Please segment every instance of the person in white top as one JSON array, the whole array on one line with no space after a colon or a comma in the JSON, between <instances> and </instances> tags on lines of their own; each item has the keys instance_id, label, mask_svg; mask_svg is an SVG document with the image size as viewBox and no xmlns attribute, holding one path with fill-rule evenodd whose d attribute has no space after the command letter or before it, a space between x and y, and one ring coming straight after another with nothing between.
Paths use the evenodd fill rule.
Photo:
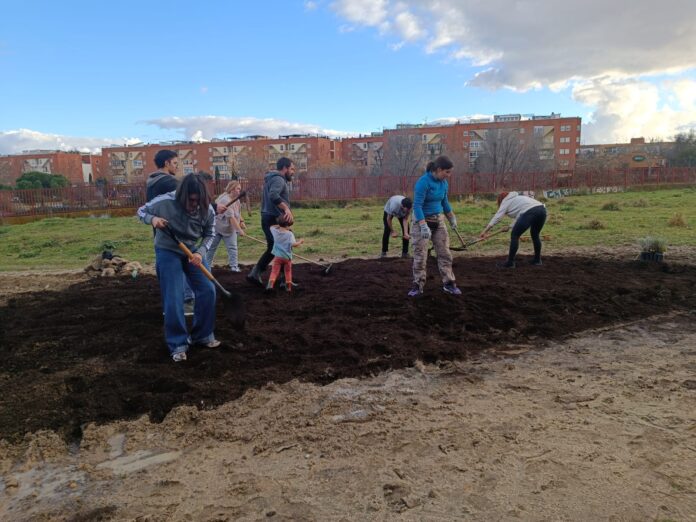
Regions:
<instances>
[{"instance_id":1,"label":"person in white top","mask_svg":"<svg viewBox=\"0 0 696 522\"><path fill-rule=\"evenodd\" d=\"M490 229L494 226L506 215L514 219L512 224L504 229L505 231L512 229L508 257L507 261L501 266L505 268L515 268L515 258L519 245L519 237L529 228L534 248L534 257L530 264L538 266L542 265L541 258L541 250L542 246L540 233L545 223L547 215L545 206L540 202L530 197L514 192L502 192L497 196L498 211L483 230L479 237L483 239L488 237Z\"/></svg>"},{"instance_id":2,"label":"person in white top","mask_svg":"<svg viewBox=\"0 0 696 522\"><path fill-rule=\"evenodd\" d=\"M215 218L215 234L208 248L207 259L209 267L212 267L216 251L221 240L224 242L227 250L229 267L232 272L241 272L240 268L238 264L238 246L237 235L245 235L246 226L241 213L241 204L239 199L230 205L231 201L238 197L241 191L241 185L239 181L232 181L227 184L224 191L216 200L217 206L224 205L226 209L223 213L218 213Z\"/></svg>"},{"instance_id":3,"label":"person in white top","mask_svg":"<svg viewBox=\"0 0 696 522\"><path fill-rule=\"evenodd\" d=\"M393 219L395 217L399 220L402 233L402 258L408 258L409 241L410 239L408 221L412 206L412 199L401 195L394 195L388 200L384 208L383 220L384 228L382 240L382 250L380 256L382 258L387 257L390 237L398 237L398 233L394 230Z\"/></svg>"}]
</instances>

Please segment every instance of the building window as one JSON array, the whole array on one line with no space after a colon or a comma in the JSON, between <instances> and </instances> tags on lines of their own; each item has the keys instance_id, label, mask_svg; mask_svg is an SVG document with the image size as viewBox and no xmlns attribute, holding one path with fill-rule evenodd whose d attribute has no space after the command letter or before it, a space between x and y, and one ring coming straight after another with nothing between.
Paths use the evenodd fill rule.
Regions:
<instances>
[{"instance_id":1,"label":"building window","mask_svg":"<svg viewBox=\"0 0 696 522\"><path fill-rule=\"evenodd\" d=\"M463 131L463 136L466 137L470 136L469 135L469 132L466 130Z\"/></svg>"},{"instance_id":2,"label":"building window","mask_svg":"<svg viewBox=\"0 0 696 522\"><path fill-rule=\"evenodd\" d=\"M470 144L470 148L473 149L480 149L483 142L481 141L471 141Z\"/></svg>"},{"instance_id":3,"label":"building window","mask_svg":"<svg viewBox=\"0 0 696 522\"><path fill-rule=\"evenodd\" d=\"M569 143L570 141L570 137L561 137L560 140L561 143Z\"/></svg>"},{"instance_id":4,"label":"building window","mask_svg":"<svg viewBox=\"0 0 696 522\"><path fill-rule=\"evenodd\" d=\"M579 123L576 127L576 129L579 133L581 129L581 125Z\"/></svg>"},{"instance_id":5,"label":"building window","mask_svg":"<svg viewBox=\"0 0 696 522\"><path fill-rule=\"evenodd\" d=\"M186 165L183 167L183 171L184 175L190 174L194 173L194 168L195 167Z\"/></svg>"},{"instance_id":6,"label":"building window","mask_svg":"<svg viewBox=\"0 0 696 522\"><path fill-rule=\"evenodd\" d=\"M564 149L560 149L559 152L560 155L568 155L570 153L570 149L568 149L562 148Z\"/></svg>"},{"instance_id":7,"label":"building window","mask_svg":"<svg viewBox=\"0 0 696 522\"><path fill-rule=\"evenodd\" d=\"M520 128L519 131L520 134L524 134L525 132L525 128Z\"/></svg>"},{"instance_id":8,"label":"building window","mask_svg":"<svg viewBox=\"0 0 696 522\"><path fill-rule=\"evenodd\" d=\"M534 135L537 136L542 136L544 132L544 127L542 126L535 126L534 129Z\"/></svg>"},{"instance_id":9,"label":"building window","mask_svg":"<svg viewBox=\"0 0 696 522\"><path fill-rule=\"evenodd\" d=\"M577 136L575 141L577 142L575 143L580 143L580 138L581 137Z\"/></svg>"},{"instance_id":10,"label":"building window","mask_svg":"<svg viewBox=\"0 0 696 522\"><path fill-rule=\"evenodd\" d=\"M571 130L571 126L569 125L561 125L560 130L562 132L568 132Z\"/></svg>"},{"instance_id":11,"label":"building window","mask_svg":"<svg viewBox=\"0 0 696 522\"><path fill-rule=\"evenodd\" d=\"M471 151L473 152L469 152L469 157L470 159L474 159L478 157L478 152L476 151Z\"/></svg>"},{"instance_id":12,"label":"building window","mask_svg":"<svg viewBox=\"0 0 696 522\"><path fill-rule=\"evenodd\" d=\"M563 167L568 167L569 165L569 161L567 160L560 160L559 163L560 166Z\"/></svg>"},{"instance_id":13,"label":"building window","mask_svg":"<svg viewBox=\"0 0 696 522\"><path fill-rule=\"evenodd\" d=\"M142 160L133 160L132 163L133 168L138 168L138 169L143 167L143 163Z\"/></svg>"}]
</instances>

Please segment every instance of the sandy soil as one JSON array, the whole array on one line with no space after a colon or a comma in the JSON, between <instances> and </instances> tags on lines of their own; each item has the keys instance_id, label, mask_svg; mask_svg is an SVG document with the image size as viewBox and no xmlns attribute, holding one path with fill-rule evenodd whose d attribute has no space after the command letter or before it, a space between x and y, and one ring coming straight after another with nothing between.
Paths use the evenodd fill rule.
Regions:
<instances>
[{"instance_id":1,"label":"sandy soil","mask_svg":"<svg viewBox=\"0 0 696 522\"><path fill-rule=\"evenodd\" d=\"M359 379L338 379L324 386L295 381L248 389L240 398L206 411L191 405L177 407L160 423L151 423L147 417L85 426L79 446L48 430L29 433L19 442L0 441L0 520L435 520L696 520L696 322L693 311L684 310L577 333L542 345L512 344L462 360L425 364ZM19 284L20 275L0 276L0 289L5 295L28 289L59 288L73 282L62 273L26 277L27 286Z\"/></svg>"}]
</instances>

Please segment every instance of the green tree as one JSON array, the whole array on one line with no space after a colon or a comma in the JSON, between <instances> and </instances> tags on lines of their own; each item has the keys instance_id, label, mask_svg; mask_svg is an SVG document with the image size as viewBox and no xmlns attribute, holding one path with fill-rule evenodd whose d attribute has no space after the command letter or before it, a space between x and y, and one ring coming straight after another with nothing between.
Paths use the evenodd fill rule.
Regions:
<instances>
[{"instance_id":1,"label":"green tree","mask_svg":"<svg viewBox=\"0 0 696 522\"><path fill-rule=\"evenodd\" d=\"M684 166L691 167L696 166L696 133L694 129L692 129L688 132L683 132L676 135L674 139L674 146L669 154L670 166Z\"/></svg>"},{"instance_id":2,"label":"green tree","mask_svg":"<svg viewBox=\"0 0 696 522\"><path fill-rule=\"evenodd\" d=\"M71 185L69 181L66 177L59 174L54 174L32 171L24 173L17 179L16 184L17 189L30 189L53 188L58 188Z\"/></svg>"}]
</instances>

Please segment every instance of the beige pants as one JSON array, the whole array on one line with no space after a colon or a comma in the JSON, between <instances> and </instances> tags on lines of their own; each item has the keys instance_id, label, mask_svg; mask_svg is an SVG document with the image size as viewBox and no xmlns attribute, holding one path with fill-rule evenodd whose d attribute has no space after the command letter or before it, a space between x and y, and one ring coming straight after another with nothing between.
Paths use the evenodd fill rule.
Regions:
<instances>
[{"instance_id":1,"label":"beige pants","mask_svg":"<svg viewBox=\"0 0 696 522\"><path fill-rule=\"evenodd\" d=\"M432 234L432 243L437 255L438 268L442 279L443 284L456 281L452 269L452 257L449 247L450 244L446 221L444 214L438 215L438 227ZM421 237L420 225L416 224L415 219L411 228L411 236L413 243L414 250L413 269L413 275L414 283L417 284L422 291L425 285L426 279L426 268L428 253L429 240L425 239Z\"/></svg>"}]
</instances>

